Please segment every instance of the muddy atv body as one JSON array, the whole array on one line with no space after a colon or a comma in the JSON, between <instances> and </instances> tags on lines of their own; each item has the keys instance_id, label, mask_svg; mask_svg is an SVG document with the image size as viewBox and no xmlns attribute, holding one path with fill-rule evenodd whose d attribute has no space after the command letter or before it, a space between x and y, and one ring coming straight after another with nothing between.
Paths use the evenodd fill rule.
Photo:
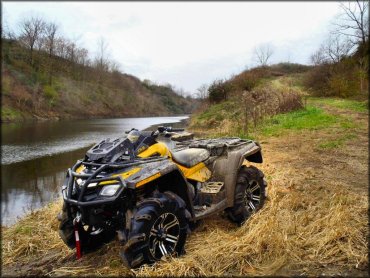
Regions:
<instances>
[{"instance_id":1,"label":"muddy atv body","mask_svg":"<svg viewBox=\"0 0 370 278\"><path fill-rule=\"evenodd\" d=\"M249 166L249 162L262 163L261 147L257 142L235 138L229 138L186 140L182 142L175 142L170 139L175 130L168 127L160 127L154 132L142 131L134 144L127 136L111 141L107 139L97 144L88 151L84 159L78 161L67 173L65 182L61 188L64 201L63 210L59 215L60 225L59 233L64 242L71 248L76 248L78 255L95 249L117 236L122 245L121 254L124 263L129 267L137 267L145 263L152 263L168 255L180 255L184 253L184 246L190 225L201 219L225 210L231 220L240 225L253 213L264 205L266 184L263 173L255 167Z\"/></svg>"}]
</instances>

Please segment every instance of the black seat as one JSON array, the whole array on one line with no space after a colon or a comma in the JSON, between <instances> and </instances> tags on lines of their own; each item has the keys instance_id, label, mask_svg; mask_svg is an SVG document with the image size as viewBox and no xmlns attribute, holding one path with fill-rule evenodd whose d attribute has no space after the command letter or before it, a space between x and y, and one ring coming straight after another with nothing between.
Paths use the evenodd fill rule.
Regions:
<instances>
[{"instance_id":1,"label":"black seat","mask_svg":"<svg viewBox=\"0 0 370 278\"><path fill-rule=\"evenodd\" d=\"M199 163L208 159L210 155L209 151L205 149L195 148L190 148L188 149L187 149L172 153L172 157L174 161L188 168L190 168Z\"/></svg>"}]
</instances>

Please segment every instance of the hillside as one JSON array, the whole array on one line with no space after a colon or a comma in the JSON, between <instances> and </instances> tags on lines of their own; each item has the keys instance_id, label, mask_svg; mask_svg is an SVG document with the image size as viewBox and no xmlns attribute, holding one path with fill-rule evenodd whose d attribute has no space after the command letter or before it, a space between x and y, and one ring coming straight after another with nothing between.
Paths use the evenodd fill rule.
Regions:
<instances>
[{"instance_id":1,"label":"hillside","mask_svg":"<svg viewBox=\"0 0 370 278\"><path fill-rule=\"evenodd\" d=\"M2 111L1 118L2 122L11 121L19 121L31 119L70 118L124 117L133 116L151 116L185 114L191 113L197 104L196 100L178 95L170 86L158 85L147 82L143 82L134 76L122 73L115 69L99 69L78 60L69 59L54 55L50 56L44 50L33 50L31 63L29 57L29 50L20 45L18 41L14 40L2 39L2 89L1 93L2 103Z\"/></svg>"}]
</instances>

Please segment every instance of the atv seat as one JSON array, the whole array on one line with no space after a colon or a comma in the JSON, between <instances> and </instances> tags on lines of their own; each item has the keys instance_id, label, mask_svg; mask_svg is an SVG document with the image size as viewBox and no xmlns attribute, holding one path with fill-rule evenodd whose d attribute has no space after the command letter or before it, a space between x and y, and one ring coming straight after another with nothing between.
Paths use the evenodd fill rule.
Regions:
<instances>
[{"instance_id":1,"label":"atv seat","mask_svg":"<svg viewBox=\"0 0 370 278\"><path fill-rule=\"evenodd\" d=\"M209 151L205 149L195 148L189 148L191 149L187 149L172 153L172 157L174 161L188 168L190 168L199 163L208 159L210 155Z\"/></svg>"}]
</instances>

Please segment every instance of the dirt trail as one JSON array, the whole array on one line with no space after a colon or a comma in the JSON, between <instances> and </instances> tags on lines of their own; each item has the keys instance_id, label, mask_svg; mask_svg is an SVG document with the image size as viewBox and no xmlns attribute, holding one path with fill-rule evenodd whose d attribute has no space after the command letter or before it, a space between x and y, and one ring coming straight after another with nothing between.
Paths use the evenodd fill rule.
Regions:
<instances>
[{"instance_id":1,"label":"dirt trail","mask_svg":"<svg viewBox=\"0 0 370 278\"><path fill-rule=\"evenodd\" d=\"M261 139L264 158L262 169L265 173L269 185L268 190L269 198L265 207L240 229L229 223L224 215L205 220L190 236L186 245L187 254L180 258L158 263L152 267L145 267L134 271L128 270L121 265L118 253L120 248L115 240L95 253L86 255L79 261L74 260L73 252L61 246L53 250L28 256L28 260L22 258L13 260L2 268L2 275L105 275L252 275L260 274L269 275L313 275L368 276L367 240L368 230L366 218L368 194L368 114L339 109L322 104L321 107L331 114L349 117L357 124L356 128L344 129L337 125L327 128L312 130L293 131L283 136ZM349 133L356 133L351 139L345 141L339 148L321 149L319 144L325 140L332 140ZM1 244L10 244L7 237ZM3 250L6 262L9 254Z\"/></svg>"}]
</instances>

